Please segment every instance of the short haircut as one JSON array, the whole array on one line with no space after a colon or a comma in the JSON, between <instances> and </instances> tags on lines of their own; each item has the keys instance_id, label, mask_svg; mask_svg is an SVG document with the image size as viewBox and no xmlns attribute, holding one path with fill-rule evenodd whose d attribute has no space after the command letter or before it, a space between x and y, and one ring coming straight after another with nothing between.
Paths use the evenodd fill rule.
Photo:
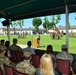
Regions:
<instances>
[{"instance_id":1,"label":"short haircut","mask_svg":"<svg viewBox=\"0 0 76 75\"><path fill-rule=\"evenodd\" d=\"M17 42L17 39L15 38L13 38L13 42Z\"/></svg>"},{"instance_id":2,"label":"short haircut","mask_svg":"<svg viewBox=\"0 0 76 75\"><path fill-rule=\"evenodd\" d=\"M27 44L29 46L31 46L32 42L31 44L31 41L28 41Z\"/></svg>"},{"instance_id":3,"label":"short haircut","mask_svg":"<svg viewBox=\"0 0 76 75\"><path fill-rule=\"evenodd\" d=\"M4 39L2 39L1 42L4 42Z\"/></svg>"},{"instance_id":4,"label":"short haircut","mask_svg":"<svg viewBox=\"0 0 76 75\"><path fill-rule=\"evenodd\" d=\"M47 51L45 52L49 53L53 53L53 49L52 45L48 45L47 47ZM50 50L49 51L49 49L50 49Z\"/></svg>"},{"instance_id":5,"label":"short haircut","mask_svg":"<svg viewBox=\"0 0 76 75\"><path fill-rule=\"evenodd\" d=\"M74 73L76 74L76 60L73 61L71 66Z\"/></svg>"},{"instance_id":6,"label":"short haircut","mask_svg":"<svg viewBox=\"0 0 76 75\"><path fill-rule=\"evenodd\" d=\"M63 44L62 47L62 51L67 51L68 49L67 45Z\"/></svg>"}]
</instances>

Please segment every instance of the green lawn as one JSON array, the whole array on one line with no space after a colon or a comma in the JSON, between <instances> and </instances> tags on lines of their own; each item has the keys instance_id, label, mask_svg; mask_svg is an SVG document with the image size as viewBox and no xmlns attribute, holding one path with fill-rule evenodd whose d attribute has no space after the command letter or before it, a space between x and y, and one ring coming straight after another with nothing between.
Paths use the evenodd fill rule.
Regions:
<instances>
[{"instance_id":1,"label":"green lawn","mask_svg":"<svg viewBox=\"0 0 76 75\"><path fill-rule=\"evenodd\" d=\"M56 40L50 39L52 38L48 35L40 35L40 45L42 50L46 50L47 45L52 44L54 51L56 51L60 52L61 50L61 45L64 44L65 44L65 36L63 36L60 40ZM16 38L18 39L18 43L19 44L21 44L26 45L27 43L27 41L31 40L33 44L33 38L37 37L35 36L37 35L27 35L26 38L19 38L19 40L18 38L19 37L15 35L11 35L10 37L10 41L12 45L12 39L15 38ZM76 40L75 42L76 38L69 38L69 53L74 53L75 55L76 51ZM7 40L7 36L5 35L0 35L0 39L4 39Z\"/></svg>"}]
</instances>

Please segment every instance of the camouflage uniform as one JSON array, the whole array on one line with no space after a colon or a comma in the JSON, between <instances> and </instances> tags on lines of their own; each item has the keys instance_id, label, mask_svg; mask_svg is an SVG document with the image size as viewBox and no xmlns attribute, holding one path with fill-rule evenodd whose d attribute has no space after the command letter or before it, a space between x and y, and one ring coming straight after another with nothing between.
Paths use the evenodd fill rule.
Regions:
<instances>
[{"instance_id":1,"label":"camouflage uniform","mask_svg":"<svg viewBox=\"0 0 76 75\"><path fill-rule=\"evenodd\" d=\"M21 47L20 47L16 45L12 45L8 48L11 50L13 50L18 51L18 50L22 52L22 51Z\"/></svg>"},{"instance_id":2,"label":"camouflage uniform","mask_svg":"<svg viewBox=\"0 0 76 75\"><path fill-rule=\"evenodd\" d=\"M16 70L23 73L28 73L30 75L34 75L35 71L34 65L33 67L30 63L31 62L29 62L26 60L25 60L21 62L16 65Z\"/></svg>"},{"instance_id":3,"label":"camouflage uniform","mask_svg":"<svg viewBox=\"0 0 76 75\"><path fill-rule=\"evenodd\" d=\"M56 55L56 59L59 59L70 60L70 62L71 64L73 60L73 56L65 51L64 51L60 53L59 53Z\"/></svg>"},{"instance_id":4,"label":"camouflage uniform","mask_svg":"<svg viewBox=\"0 0 76 75\"><path fill-rule=\"evenodd\" d=\"M4 73L5 75L4 70L3 64L10 65L7 63L11 61L5 56L1 54L0 55L0 66L3 72L3 75Z\"/></svg>"}]
</instances>

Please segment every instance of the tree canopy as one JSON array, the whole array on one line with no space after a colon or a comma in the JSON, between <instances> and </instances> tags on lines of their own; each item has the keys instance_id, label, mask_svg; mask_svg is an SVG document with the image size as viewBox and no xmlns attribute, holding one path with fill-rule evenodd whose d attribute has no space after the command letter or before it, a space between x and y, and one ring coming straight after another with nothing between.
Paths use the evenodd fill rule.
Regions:
<instances>
[{"instance_id":1,"label":"tree canopy","mask_svg":"<svg viewBox=\"0 0 76 75\"><path fill-rule=\"evenodd\" d=\"M35 27L35 31L36 31L40 30L38 28L42 23L42 22L41 18L34 18L32 22L33 26Z\"/></svg>"}]
</instances>

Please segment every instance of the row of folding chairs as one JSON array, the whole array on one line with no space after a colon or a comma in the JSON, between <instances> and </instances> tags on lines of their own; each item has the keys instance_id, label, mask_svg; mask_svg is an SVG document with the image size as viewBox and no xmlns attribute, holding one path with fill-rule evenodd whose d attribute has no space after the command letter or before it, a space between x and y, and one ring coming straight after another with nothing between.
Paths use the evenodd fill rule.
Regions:
<instances>
[{"instance_id":1,"label":"row of folding chairs","mask_svg":"<svg viewBox=\"0 0 76 75\"><path fill-rule=\"evenodd\" d=\"M10 51L11 57L10 59L14 62L18 62L17 63L23 60L24 60L24 55L22 58L21 53L20 51L14 51L12 50ZM38 68L40 63L40 56L35 54L33 54L32 57L31 61L33 66L36 68Z\"/></svg>"},{"instance_id":2,"label":"row of folding chairs","mask_svg":"<svg viewBox=\"0 0 76 75\"><path fill-rule=\"evenodd\" d=\"M63 74L70 75L71 74L70 61L69 60L65 60L57 59L57 68L55 69L57 69ZM8 66L7 67L4 63L4 67L6 75L29 75L27 74L21 73L17 71L12 69L12 67ZM39 67L39 63L37 64L36 64L33 66ZM0 67L0 75L2 75L2 72ZM35 63L37 63L36 60ZM39 61L38 60L38 62L39 62Z\"/></svg>"},{"instance_id":3,"label":"row of folding chairs","mask_svg":"<svg viewBox=\"0 0 76 75\"><path fill-rule=\"evenodd\" d=\"M18 62L17 63L22 61L23 59L24 61L24 56L22 56L20 51L14 51L12 50L10 51L11 57L10 59L14 62ZM38 68L39 66L40 60L40 56L35 54L33 54L32 57L31 62L32 60L32 65L33 63L34 67Z\"/></svg>"},{"instance_id":4,"label":"row of folding chairs","mask_svg":"<svg viewBox=\"0 0 76 75\"><path fill-rule=\"evenodd\" d=\"M63 74L70 75L71 74L71 70L70 61L68 60L57 59L56 62L57 66L56 69L58 70ZM33 66L37 68L39 67L40 63L40 59L39 55L32 55Z\"/></svg>"},{"instance_id":5,"label":"row of folding chairs","mask_svg":"<svg viewBox=\"0 0 76 75\"><path fill-rule=\"evenodd\" d=\"M71 75L72 72L71 71L70 61L68 60L57 59L56 64L57 62L57 68L62 74Z\"/></svg>"},{"instance_id":6,"label":"row of folding chairs","mask_svg":"<svg viewBox=\"0 0 76 75\"><path fill-rule=\"evenodd\" d=\"M24 73L18 72L18 71L13 69L11 66L6 66L8 65L3 64L5 72L5 75L30 75L26 73ZM0 69L0 75L3 75L1 68Z\"/></svg>"},{"instance_id":7,"label":"row of folding chairs","mask_svg":"<svg viewBox=\"0 0 76 75\"><path fill-rule=\"evenodd\" d=\"M68 60L57 59L56 62L57 66L56 69L58 70L63 74L70 75L71 74L71 70L70 61ZM39 67L40 63L40 57L37 55L33 55L32 58L33 62L33 66L37 68Z\"/></svg>"},{"instance_id":8,"label":"row of folding chairs","mask_svg":"<svg viewBox=\"0 0 76 75\"><path fill-rule=\"evenodd\" d=\"M56 63L57 63L57 68L62 74L66 74L69 75L70 74L70 61L68 60L57 59ZM35 68L38 68L40 64L40 56L35 54L32 55L32 59L31 59L32 64ZM18 52L16 51L15 53L11 52L11 54L13 57L12 57L14 60L19 62L22 61L21 55L20 54L21 54L19 51ZM16 54L14 55L14 54ZM15 55L16 55L16 56ZM15 58L16 57L16 58Z\"/></svg>"},{"instance_id":9,"label":"row of folding chairs","mask_svg":"<svg viewBox=\"0 0 76 75\"><path fill-rule=\"evenodd\" d=\"M13 62L17 62L17 63L23 60L24 58L21 53L22 52L18 51L10 50L10 52L11 58L10 58Z\"/></svg>"}]
</instances>

